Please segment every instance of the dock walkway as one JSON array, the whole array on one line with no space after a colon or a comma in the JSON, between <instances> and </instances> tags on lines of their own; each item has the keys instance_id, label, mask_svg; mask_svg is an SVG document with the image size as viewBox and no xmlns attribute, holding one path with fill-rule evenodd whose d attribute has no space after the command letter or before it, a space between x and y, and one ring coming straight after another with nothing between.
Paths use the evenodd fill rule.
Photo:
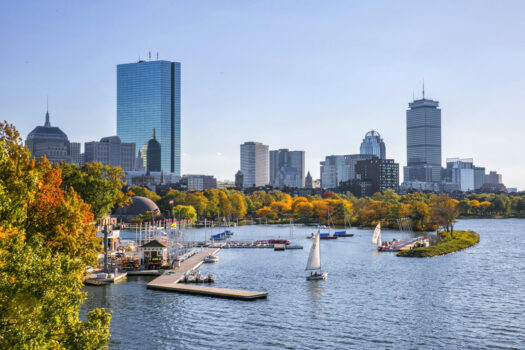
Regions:
<instances>
[{"instance_id":1,"label":"dock walkway","mask_svg":"<svg viewBox=\"0 0 525 350\"><path fill-rule=\"evenodd\" d=\"M205 257L211 254L215 254L221 249L217 248L207 248L189 258L181 263L179 267L175 269L166 271L165 273L147 284L147 288L151 289L176 292L190 294L203 295L223 298L227 298L245 300L250 300L262 298L267 298L267 292L258 292L238 290L181 284L178 284L183 278L186 272L194 270L201 266L204 262Z\"/></svg>"}]
</instances>

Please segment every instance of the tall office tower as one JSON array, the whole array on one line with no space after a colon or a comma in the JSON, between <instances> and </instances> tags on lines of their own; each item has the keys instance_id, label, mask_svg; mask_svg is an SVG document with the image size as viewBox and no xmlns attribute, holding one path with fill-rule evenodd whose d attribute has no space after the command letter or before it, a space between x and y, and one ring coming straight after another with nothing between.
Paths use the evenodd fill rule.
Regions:
<instances>
[{"instance_id":1,"label":"tall office tower","mask_svg":"<svg viewBox=\"0 0 525 350\"><path fill-rule=\"evenodd\" d=\"M267 185L269 182L269 148L268 146L258 142L246 142L240 146L240 170L243 175L243 188L249 188L254 186L258 187Z\"/></svg>"},{"instance_id":2,"label":"tall office tower","mask_svg":"<svg viewBox=\"0 0 525 350\"><path fill-rule=\"evenodd\" d=\"M161 166L162 162L162 146L156 138L156 133L154 128L152 131L152 135L148 142L144 144L140 151L143 161L143 165L146 171L151 172L161 172L162 170Z\"/></svg>"},{"instance_id":3,"label":"tall office tower","mask_svg":"<svg viewBox=\"0 0 525 350\"><path fill-rule=\"evenodd\" d=\"M404 169L404 182L441 182L441 110L438 108L439 102L425 98L423 89L423 98L409 103L409 108L406 113L407 127L407 165Z\"/></svg>"},{"instance_id":4,"label":"tall office tower","mask_svg":"<svg viewBox=\"0 0 525 350\"><path fill-rule=\"evenodd\" d=\"M490 171L485 177L485 183L488 184L502 184L502 175L498 173L495 171Z\"/></svg>"},{"instance_id":5,"label":"tall office tower","mask_svg":"<svg viewBox=\"0 0 525 350\"><path fill-rule=\"evenodd\" d=\"M69 163L71 161L70 152L70 143L67 136L60 128L51 126L50 121L50 116L48 111L46 111L44 126L36 126L28 135L25 142L32 156L38 161L44 154L48 160L52 162L65 162Z\"/></svg>"},{"instance_id":6,"label":"tall office tower","mask_svg":"<svg viewBox=\"0 0 525 350\"><path fill-rule=\"evenodd\" d=\"M125 171L131 171L135 170L135 151L136 147L135 143L122 143L118 136L103 137L99 142L94 141L85 143L84 148L85 149L84 158L86 162L99 162L104 165L108 165L121 167Z\"/></svg>"},{"instance_id":7,"label":"tall office tower","mask_svg":"<svg viewBox=\"0 0 525 350\"><path fill-rule=\"evenodd\" d=\"M372 130L367 132L361 144L360 149L360 155L373 155L380 159L386 159L386 149L385 144L379 133L376 131Z\"/></svg>"},{"instance_id":8,"label":"tall office tower","mask_svg":"<svg viewBox=\"0 0 525 350\"><path fill-rule=\"evenodd\" d=\"M305 167L305 151L290 151L287 149L280 149L278 150L270 151L270 184L275 187L279 188L288 187L293 187L300 188L304 187Z\"/></svg>"},{"instance_id":9,"label":"tall office tower","mask_svg":"<svg viewBox=\"0 0 525 350\"><path fill-rule=\"evenodd\" d=\"M474 189L476 190L481 188L485 182L485 168L483 167L474 167Z\"/></svg>"},{"instance_id":10,"label":"tall office tower","mask_svg":"<svg viewBox=\"0 0 525 350\"><path fill-rule=\"evenodd\" d=\"M81 144L77 142L70 142L70 147L71 163L77 165L82 165L81 150Z\"/></svg>"},{"instance_id":11,"label":"tall office tower","mask_svg":"<svg viewBox=\"0 0 525 350\"><path fill-rule=\"evenodd\" d=\"M140 61L136 63L122 64L117 65L117 134L124 143L135 143L137 151L149 141L152 128L157 129L157 138L161 145L162 151L161 170L180 176L181 170L181 63L161 60L155 61Z\"/></svg>"},{"instance_id":12,"label":"tall office tower","mask_svg":"<svg viewBox=\"0 0 525 350\"><path fill-rule=\"evenodd\" d=\"M325 157L325 161L320 162L320 166L321 186L324 189L332 189L338 187L341 182L348 180L348 172L349 170L345 163L345 156L341 155L332 155Z\"/></svg>"}]
</instances>

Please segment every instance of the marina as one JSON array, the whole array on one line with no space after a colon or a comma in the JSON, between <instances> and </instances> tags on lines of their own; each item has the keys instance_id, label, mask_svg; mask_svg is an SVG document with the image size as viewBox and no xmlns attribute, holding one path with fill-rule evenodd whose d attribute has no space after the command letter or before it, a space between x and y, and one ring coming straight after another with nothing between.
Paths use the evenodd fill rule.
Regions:
<instances>
[{"instance_id":1,"label":"marina","mask_svg":"<svg viewBox=\"0 0 525 350\"><path fill-rule=\"evenodd\" d=\"M158 276L128 276L125 283L113 283L101 286L84 286L88 294L81 318L93 307L104 307L113 309L110 349L160 348L201 349L278 348L301 349L313 348L352 349L400 348L439 349L462 348L468 342L471 348L486 348L487 344L502 348L522 348L525 329L519 321L525 300L522 288L516 288L517 274L507 266L520 266L520 244L511 245L509 256L498 254L499 249L509 249L509 242L520 242L525 220L471 220L459 220L455 226L458 230L473 229L482 235L482 241L472 249L432 259L405 260L390 254L377 252L377 246L371 245L372 229L351 228L355 237L321 242L322 269L329 274L327 280L307 281L305 268L312 240L304 238L312 232L312 227L295 226L295 238L288 236L288 228L276 225L236 227L234 237L240 241L269 240L279 236L304 246L303 250L276 252L271 249L221 249L218 253L219 263L203 264L198 269L203 274L214 273L218 278L213 288L267 292L267 299L257 299L250 303L233 299L186 294L181 287L209 287L205 284L175 284L181 291L149 289L145 287ZM403 240L420 236L389 229L382 232L382 241ZM197 229L186 234L186 241L205 241L205 230ZM124 240L134 236L134 232L121 232ZM377 336L373 335L379 328L383 329ZM459 321L452 324L450 318Z\"/></svg>"}]
</instances>

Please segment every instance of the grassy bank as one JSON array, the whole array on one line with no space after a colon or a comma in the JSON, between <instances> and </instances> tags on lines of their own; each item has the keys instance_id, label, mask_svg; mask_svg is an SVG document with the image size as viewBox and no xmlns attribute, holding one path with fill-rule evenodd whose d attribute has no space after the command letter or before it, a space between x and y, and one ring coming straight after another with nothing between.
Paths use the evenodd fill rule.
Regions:
<instances>
[{"instance_id":1,"label":"grassy bank","mask_svg":"<svg viewBox=\"0 0 525 350\"><path fill-rule=\"evenodd\" d=\"M398 252L397 256L406 257L430 257L452 253L472 246L478 243L480 238L478 233L471 231L453 231L453 237L451 237L450 232L442 231L438 233L441 237L441 240L435 245Z\"/></svg>"}]
</instances>

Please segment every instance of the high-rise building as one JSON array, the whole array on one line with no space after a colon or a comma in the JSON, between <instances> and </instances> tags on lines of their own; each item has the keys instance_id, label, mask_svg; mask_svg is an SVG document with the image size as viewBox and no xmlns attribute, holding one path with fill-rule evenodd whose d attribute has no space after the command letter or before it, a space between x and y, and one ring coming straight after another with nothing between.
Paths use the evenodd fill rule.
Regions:
<instances>
[{"instance_id":1,"label":"high-rise building","mask_svg":"<svg viewBox=\"0 0 525 350\"><path fill-rule=\"evenodd\" d=\"M406 113L407 129L407 165L404 169L404 182L441 182L441 111L438 107L440 102L425 98L423 89L423 98L409 103L409 108Z\"/></svg>"},{"instance_id":2,"label":"high-rise building","mask_svg":"<svg viewBox=\"0 0 525 350\"><path fill-rule=\"evenodd\" d=\"M85 143L84 148L85 149L84 156L85 162L99 162L104 165L108 165L121 167L125 171L131 171L135 170L135 151L136 147L135 143L122 143L118 136L103 137L99 142L94 141Z\"/></svg>"},{"instance_id":3,"label":"high-rise building","mask_svg":"<svg viewBox=\"0 0 525 350\"><path fill-rule=\"evenodd\" d=\"M483 167L474 167L474 189L476 190L481 188L485 182L485 168Z\"/></svg>"},{"instance_id":4,"label":"high-rise building","mask_svg":"<svg viewBox=\"0 0 525 350\"><path fill-rule=\"evenodd\" d=\"M150 132L154 127L157 131L157 137L162 149L161 170L180 176L181 170L181 63L161 60L155 61L140 61L136 63L122 64L117 65L117 134L123 142L136 144L137 152L150 138Z\"/></svg>"},{"instance_id":5,"label":"high-rise building","mask_svg":"<svg viewBox=\"0 0 525 350\"><path fill-rule=\"evenodd\" d=\"M258 187L267 185L269 182L269 147L259 142L246 142L240 146L240 170L243 175L243 188Z\"/></svg>"},{"instance_id":6,"label":"high-rise building","mask_svg":"<svg viewBox=\"0 0 525 350\"><path fill-rule=\"evenodd\" d=\"M364 160L378 158L376 155L372 154L353 154L349 155L344 155L346 170L345 176L343 176L342 181L346 181L355 179L356 178L355 167L358 161L360 160Z\"/></svg>"},{"instance_id":7,"label":"high-rise building","mask_svg":"<svg viewBox=\"0 0 525 350\"><path fill-rule=\"evenodd\" d=\"M331 155L325 157L325 161L321 161L320 164L321 187L324 189L332 189L337 188L342 181L346 181L348 174L348 169L345 163L345 156L341 155Z\"/></svg>"},{"instance_id":8,"label":"high-rise building","mask_svg":"<svg viewBox=\"0 0 525 350\"><path fill-rule=\"evenodd\" d=\"M270 151L270 185L278 188L289 187L294 187L299 188L304 187L305 157L305 151L290 151L287 149L276 150ZM297 169L295 171L291 169Z\"/></svg>"},{"instance_id":9,"label":"high-rise building","mask_svg":"<svg viewBox=\"0 0 525 350\"><path fill-rule=\"evenodd\" d=\"M394 162L392 159L381 159L373 158L375 159L361 160L356 163L356 174L357 182L361 181L367 183L367 186L364 186L366 193L361 193L362 196L366 195L369 196L377 192L383 192L388 189L391 189L398 193L399 187L399 164Z\"/></svg>"},{"instance_id":10,"label":"high-rise building","mask_svg":"<svg viewBox=\"0 0 525 350\"><path fill-rule=\"evenodd\" d=\"M71 161L70 150L70 143L67 136L60 128L51 126L50 121L50 116L48 111L46 111L44 126L36 126L28 135L25 142L32 156L38 161L44 154L48 160L52 162L65 162L69 163Z\"/></svg>"},{"instance_id":11,"label":"high-rise building","mask_svg":"<svg viewBox=\"0 0 525 350\"><path fill-rule=\"evenodd\" d=\"M373 155L380 159L386 159L386 149L385 144L379 133L376 131L372 130L367 132L361 144L360 149L360 155Z\"/></svg>"},{"instance_id":12,"label":"high-rise building","mask_svg":"<svg viewBox=\"0 0 525 350\"><path fill-rule=\"evenodd\" d=\"M162 148L161 144L157 141L155 129L153 128L151 137L146 144L144 144L140 151L143 161L143 166L147 172L161 172L162 170L161 166L162 162Z\"/></svg>"},{"instance_id":13,"label":"high-rise building","mask_svg":"<svg viewBox=\"0 0 525 350\"><path fill-rule=\"evenodd\" d=\"M449 183L455 184L457 185L457 189L464 192L471 191L475 189L475 169L472 158L465 159L455 158L447 158L446 179Z\"/></svg>"},{"instance_id":14,"label":"high-rise building","mask_svg":"<svg viewBox=\"0 0 525 350\"><path fill-rule=\"evenodd\" d=\"M70 149L71 163L77 165L81 165L83 164L82 160L81 151L81 144L77 142L70 142Z\"/></svg>"}]
</instances>

